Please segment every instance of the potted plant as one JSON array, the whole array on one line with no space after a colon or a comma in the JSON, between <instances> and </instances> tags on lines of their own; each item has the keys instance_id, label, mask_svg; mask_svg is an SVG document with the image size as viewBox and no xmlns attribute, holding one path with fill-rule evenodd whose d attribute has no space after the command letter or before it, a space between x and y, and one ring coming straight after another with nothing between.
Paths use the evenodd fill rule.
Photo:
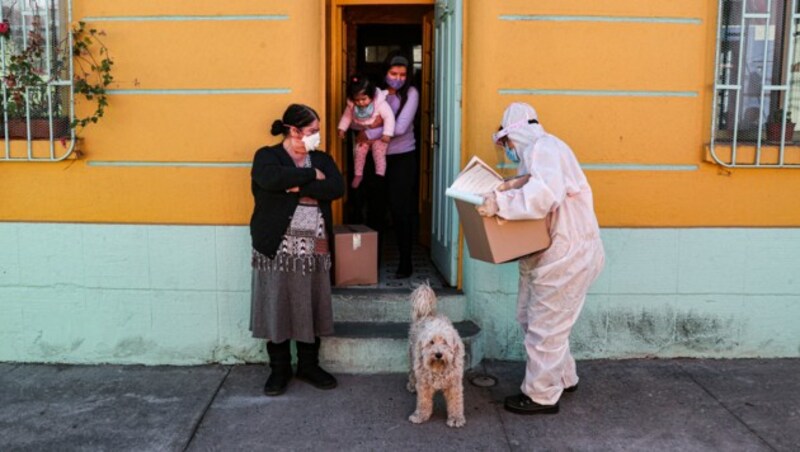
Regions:
<instances>
[{"instance_id":1,"label":"potted plant","mask_svg":"<svg viewBox=\"0 0 800 452\"><path fill-rule=\"evenodd\" d=\"M9 138L27 138L30 124L31 139L48 139L52 136L63 140L68 137L70 127L76 130L76 135L90 123L97 123L103 115L108 104L106 88L114 81L111 72L113 62L101 38L103 32L86 26L82 21L75 24L70 31L72 46L68 46L70 40L66 38L47 52L44 35L46 31L36 11L36 3L33 3L33 17L25 41L24 48L10 38L11 26L7 23L0 23L0 38L6 39L6 63L2 77L6 95L4 108L7 114ZM90 102L93 106L85 116L76 116L70 121L69 92L49 85L64 75L71 58L73 65L73 90L77 98ZM45 60L49 55L50 61Z\"/></svg>"},{"instance_id":2,"label":"potted plant","mask_svg":"<svg viewBox=\"0 0 800 452\"><path fill-rule=\"evenodd\" d=\"M780 142L781 140L781 134L783 127L784 111L782 108L777 110L773 111L767 124L767 141ZM795 124L792 120L791 115L791 111L787 111L786 114L784 140L788 143L792 142L795 128Z\"/></svg>"},{"instance_id":3,"label":"potted plant","mask_svg":"<svg viewBox=\"0 0 800 452\"><path fill-rule=\"evenodd\" d=\"M50 114L52 110L52 136L57 139L69 137L70 121L63 109L63 103L51 98L49 102L46 87L41 85L28 86L27 94L28 101L26 105L24 97L10 100L7 108L8 112L8 129L10 138L28 138L28 122L30 125L31 139L50 139Z\"/></svg>"}]
</instances>

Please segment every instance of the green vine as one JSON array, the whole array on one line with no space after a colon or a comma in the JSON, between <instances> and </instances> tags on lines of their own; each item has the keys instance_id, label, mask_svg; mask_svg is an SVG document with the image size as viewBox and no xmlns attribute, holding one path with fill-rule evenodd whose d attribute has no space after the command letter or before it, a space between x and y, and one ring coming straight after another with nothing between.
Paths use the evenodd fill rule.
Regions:
<instances>
[{"instance_id":1,"label":"green vine","mask_svg":"<svg viewBox=\"0 0 800 452\"><path fill-rule=\"evenodd\" d=\"M108 102L107 89L114 79L111 73L114 62L109 55L108 50L101 38L106 33L93 28L86 28L86 24L81 21L74 26L71 32L73 41L72 50L74 65L74 92L83 96L87 101L94 102L95 106L94 111L89 115L82 117L76 117L71 124L73 128L83 128L90 123L97 123L104 115ZM96 53L91 51L96 48Z\"/></svg>"}]
</instances>

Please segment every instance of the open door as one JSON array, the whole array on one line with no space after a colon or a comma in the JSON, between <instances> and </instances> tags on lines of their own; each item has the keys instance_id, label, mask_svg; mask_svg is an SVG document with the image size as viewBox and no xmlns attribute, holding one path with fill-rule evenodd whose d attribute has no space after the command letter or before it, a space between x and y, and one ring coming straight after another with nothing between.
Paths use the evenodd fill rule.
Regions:
<instances>
[{"instance_id":1,"label":"open door","mask_svg":"<svg viewBox=\"0 0 800 452\"><path fill-rule=\"evenodd\" d=\"M434 100L432 133L433 147L432 164L433 176L432 197L431 258L438 269L451 286L457 285L458 260L458 220L454 203L445 197L445 190L454 179L460 167L461 145L462 31L462 0L437 0L435 11L433 56L434 62L433 91Z\"/></svg>"},{"instance_id":2,"label":"open door","mask_svg":"<svg viewBox=\"0 0 800 452\"><path fill-rule=\"evenodd\" d=\"M345 179L348 179L347 166L343 164L345 151L342 141L338 138L336 126L339 120L339 116L346 103L345 97L347 74L347 38L348 32L347 23L342 20L342 8L338 7L328 8L331 38L327 44L330 48L328 50L330 57L330 68L327 72L326 82L328 87L327 104L327 139L328 151L337 163ZM333 222L341 225L343 217L343 198L333 202Z\"/></svg>"},{"instance_id":3,"label":"open door","mask_svg":"<svg viewBox=\"0 0 800 452\"><path fill-rule=\"evenodd\" d=\"M421 79L420 128L419 207L420 216L419 237L419 243L429 249L431 248L432 209L432 199L433 193L432 186L433 176L432 161L433 123L433 70L432 66L435 12L431 11L423 17L422 28L422 74Z\"/></svg>"}]
</instances>

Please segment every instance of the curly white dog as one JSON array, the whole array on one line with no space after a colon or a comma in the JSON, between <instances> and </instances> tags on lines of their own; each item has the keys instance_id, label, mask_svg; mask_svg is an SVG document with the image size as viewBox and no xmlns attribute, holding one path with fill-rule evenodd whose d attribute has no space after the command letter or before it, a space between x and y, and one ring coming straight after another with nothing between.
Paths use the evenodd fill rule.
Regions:
<instances>
[{"instance_id":1,"label":"curly white dog","mask_svg":"<svg viewBox=\"0 0 800 452\"><path fill-rule=\"evenodd\" d=\"M442 390L447 406L447 425L451 427L462 427L466 423L463 406L463 375L465 352L463 342L449 319L443 315L436 315L436 295L428 284L424 284L414 290L411 296L412 308L412 321L409 340L409 356L411 367L407 389L418 394L416 410L408 419L415 424L427 421L432 414L434 393Z\"/></svg>"}]
</instances>

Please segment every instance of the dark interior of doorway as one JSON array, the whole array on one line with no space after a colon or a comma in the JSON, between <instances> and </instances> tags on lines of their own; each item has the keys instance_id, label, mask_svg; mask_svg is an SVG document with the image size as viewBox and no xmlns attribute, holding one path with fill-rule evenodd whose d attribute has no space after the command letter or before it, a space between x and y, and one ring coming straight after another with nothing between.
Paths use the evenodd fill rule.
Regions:
<instances>
[{"instance_id":1,"label":"dark interior of doorway","mask_svg":"<svg viewBox=\"0 0 800 452\"><path fill-rule=\"evenodd\" d=\"M380 247L379 258L379 280L377 288L386 289L403 289L413 287L427 280L435 289L448 286L431 261L429 249L417 240L419 230L414 232L413 265L413 274L408 278L396 278L395 274L399 261L394 231L388 209L386 216L378 220L369 217L368 206L381 201L375 199L375 176L373 160L370 155L366 163L364 181L358 189L352 189L348 180L348 193L344 207L344 219L346 223L357 224L366 224L376 229L383 225L382 232L379 236ZM381 87L385 73L385 59L391 54L398 52L410 58L414 67L413 79L415 88L421 92L423 30L421 20L417 23L390 24L384 23L356 23L348 26L348 74L360 74L368 77ZM420 115L418 111L414 127L417 145L416 156L419 160L420 132ZM353 163L352 152L346 152L347 173L353 178ZM350 135L345 149L353 149L353 141ZM421 211L417 213L415 224L418 229ZM417 176L415 193L419 193L419 176ZM420 167L418 161L416 167Z\"/></svg>"}]
</instances>

